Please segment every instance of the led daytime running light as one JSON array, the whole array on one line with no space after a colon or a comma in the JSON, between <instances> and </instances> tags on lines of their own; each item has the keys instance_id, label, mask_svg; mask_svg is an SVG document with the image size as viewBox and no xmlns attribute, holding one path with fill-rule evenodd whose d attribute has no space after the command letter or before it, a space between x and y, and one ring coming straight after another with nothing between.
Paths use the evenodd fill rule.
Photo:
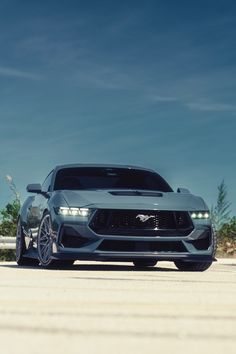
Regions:
<instances>
[{"instance_id":1,"label":"led daytime running light","mask_svg":"<svg viewBox=\"0 0 236 354\"><path fill-rule=\"evenodd\" d=\"M68 207L59 207L58 212L60 215L69 216L80 216L87 217L89 214L89 210L88 208L84 208Z\"/></svg>"},{"instance_id":2,"label":"led daytime running light","mask_svg":"<svg viewBox=\"0 0 236 354\"><path fill-rule=\"evenodd\" d=\"M206 220L210 218L210 213L205 211L200 211L198 212L191 212L191 218L194 219L204 219Z\"/></svg>"}]
</instances>

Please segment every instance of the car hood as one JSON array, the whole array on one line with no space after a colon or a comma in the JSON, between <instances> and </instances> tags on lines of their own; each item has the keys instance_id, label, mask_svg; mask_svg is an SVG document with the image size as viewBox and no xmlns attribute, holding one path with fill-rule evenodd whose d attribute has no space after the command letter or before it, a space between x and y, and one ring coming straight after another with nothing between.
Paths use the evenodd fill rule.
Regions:
<instances>
[{"instance_id":1,"label":"car hood","mask_svg":"<svg viewBox=\"0 0 236 354\"><path fill-rule=\"evenodd\" d=\"M97 209L97 208L110 209L136 209L148 210L152 209L161 210L174 210L179 211L187 210L191 211L198 210L206 210L207 206L201 197L195 196L189 193L180 193L168 192L166 193L154 191L144 191L140 190L136 191L128 190L124 190L120 191L116 190L90 190L70 191L69 190L56 192L62 194L63 198L70 207L85 207Z\"/></svg>"}]
</instances>

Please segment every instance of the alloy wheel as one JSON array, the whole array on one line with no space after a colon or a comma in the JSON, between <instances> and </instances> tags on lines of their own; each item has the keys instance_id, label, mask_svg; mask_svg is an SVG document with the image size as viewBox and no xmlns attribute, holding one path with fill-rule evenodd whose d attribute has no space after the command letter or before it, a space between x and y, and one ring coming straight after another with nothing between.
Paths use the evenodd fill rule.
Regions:
<instances>
[{"instance_id":1,"label":"alloy wheel","mask_svg":"<svg viewBox=\"0 0 236 354\"><path fill-rule=\"evenodd\" d=\"M45 214L41 222L38 233L38 244L37 246L39 259L42 265L46 266L50 264L52 261L52 257L51 259L52 254L53 234L52 230L51 219L49 214Z\"/></svg>"},{"instance_id":2,"label":"alloy wheel","mask_svg":"<svg viewBox=\"0 0 236 354\"><path fill-rule=\"evenodd\" d=\"M20 260L22 256L24 251L23 248L22 231L21 221L19 219L17 225L16 242L16 262L18 263Z\"/></svg>"}]
</instances>

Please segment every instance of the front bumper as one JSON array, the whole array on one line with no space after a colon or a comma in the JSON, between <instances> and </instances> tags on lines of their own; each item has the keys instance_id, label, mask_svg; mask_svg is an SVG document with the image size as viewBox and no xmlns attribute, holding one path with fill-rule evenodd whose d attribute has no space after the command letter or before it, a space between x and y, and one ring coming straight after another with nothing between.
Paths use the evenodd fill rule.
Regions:
<instances>
[{"instance_id":1,"label":"front bumper","mask_svg":"<svg viewBox=\"0 0 236 354\"><path fill-rule=\"evenodd\" d=\"M98 235L89 228L86 223L75 224L72 223L68 224L63 224L60 228L58 234L57 241L54 246L53 259L60 259L88 260L107 261L131 261L139 258L143 258L167 261L173 261L181 259L185 261L196 261L201 262L214 261L214 242L213 231L211 225L197 225L194 229L188 236L176 236L172 237L166 236L140 236Z\"/></svg>"},{"instance_id":2,"label":"front bumper","mask_svg":"<svg viewBox=\"0 0 236 354\"><path fill-rule=\"evenodd\" d=\"M170 261L183 260L187 262L211 262L216 261L216 258L211 255L202 255L180 254L168 254L140 252L134 252L130 253L128 252L124 253L124 252L120 253L116 252L108 252L80 253L71 251L69 252L61 251L57 253L54 253L52 258L56 260L85 260L102 261L127 262L131 262L137 259L154 259L158 261Z\"/></svg>"}]
</instances>

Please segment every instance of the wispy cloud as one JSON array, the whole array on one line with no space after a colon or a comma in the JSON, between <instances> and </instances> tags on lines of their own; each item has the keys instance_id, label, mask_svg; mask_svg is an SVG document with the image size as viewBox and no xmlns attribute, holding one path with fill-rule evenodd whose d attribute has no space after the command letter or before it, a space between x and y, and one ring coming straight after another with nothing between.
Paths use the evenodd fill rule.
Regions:
<instances>
[{"instance_id":1,"label":"wispy cloud","mask_svg":"<svg viewBox=\"0 0 236 354\"><path fill-rule=\"evenodd\" d=\"M228 104L224 103L212 102L186 102L185 105L186 106L191 109L193 110L215 112L236 111L236 105Z\"/></svg>"},{"instance_id":2,"label":"wispy cloud","mask_svg":"<svg viewBox=\"0 0 236 354\"><path fill-rule=\"evenodd\" d=\"M191 97L180 96L178 97L168 96L150 95L149 97L153 102L165 104L171 104L169 103L177 104L180 106L182 106L194 111L218 112L236 112L236 105L223 102L220 102L213 99L204 99L204 100L200 97Z\"/></svg>"},{"instance_id":3,"label":"wispy cloud","mask_svg":"<svg viewBox=\"0 0 236 354\"><path fill-rule=\"evenodd\" d=\"M176 96L172 96L162 95L164 96L152 94L148 96L150 100L158 104L178 104L178 105L189 109L195 111L218 112L236 112L236 105L224 102L212 97L205 98L203 99L200 95L198 96L193 96L195 95L189 96L182 95Z\"/></svg>"},{"instance_id":4,"label":"wispy cloud","mask_svg":"<svg viewBox=\"0 0 236 354\"><path fill-rule=\"evenodd\" d=\"M33 80L40 80L42 77L40 75L34 74L30 72L20 70L7 67L1 67L0 65L0 76L4 76L9 77L19 78Z\"/></svg>"}]
</instances>

